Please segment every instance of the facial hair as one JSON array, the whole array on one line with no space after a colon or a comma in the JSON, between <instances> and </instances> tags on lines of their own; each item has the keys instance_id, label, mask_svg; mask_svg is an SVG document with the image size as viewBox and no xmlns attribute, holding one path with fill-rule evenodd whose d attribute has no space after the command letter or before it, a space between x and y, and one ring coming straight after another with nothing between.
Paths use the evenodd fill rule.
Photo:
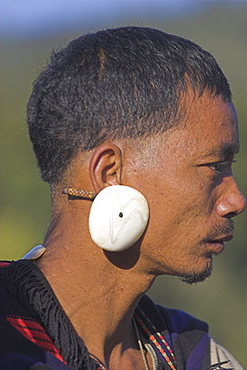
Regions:
<instances>
[{"instance_id":1,"label":"facial hair","mask_svg":"<svg viewBox=\"0 0 247 370\"><path fill-rule=\"evenodd\" d=\"M193 268L190 272L180 273L178 275L182 281L190 285L200 282L204 281L207 278L211 276L213 268L213 259L211 255L211 262L209 266L204 270L200 272L196 272ZM233 233L234 229L234 221L230 219L229 219L225 225L220 227L219 226L212 229L207 235L201 242L200 245L204 246L203 245L214 240L220 239L223 235L228 235Z\"/></svg>"},{"instance_id":2,"label":"facial hair","mask_svg":"<svg viewBox=\"0 0 247 370\"><path fill-rule=\"evenodd\" d=\"M182 273L180 277L181 281L186 283L190 285L195 284L199 282L202 282L211 276L213 268L213 261L212 259L211 263L206 269L199 273L193 272L183 274Z\"/></svg>"}]
</instances>

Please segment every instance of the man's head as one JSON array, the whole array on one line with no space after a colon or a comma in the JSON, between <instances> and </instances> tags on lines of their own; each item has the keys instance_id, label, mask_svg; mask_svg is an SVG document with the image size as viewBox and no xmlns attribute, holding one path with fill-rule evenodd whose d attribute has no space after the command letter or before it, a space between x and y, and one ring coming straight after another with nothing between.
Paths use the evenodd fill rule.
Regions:
<instances>
[{"instance_id":1,"label":"man's head","mask_svg":"<svg viewBox=\"0 0 247 370\"><path fill-rule=\"evenodd\" d=\"M66 197L61 194L61 185L91 190L97 193L105 187L118 184L130 186L140 191L147 199L150 210L150 219L140 247L138 243L124 256L114 256L114 264L118 258L120 263L126 266L137 264L144 271L155 275L162 274L178 275L189 282L196 282L206 277L211 272L213 255L222 252L225 242L231 239L233 231L231 218L242 212L245 207L245 200L238 188L232 173L233 159L239 148L239 139L237 117L231 99L231 94L226 78L212 56L190 41L155 30L143 28L128 27L104 31L78 38L70 43L67 48L53 55L50 63L37 80L28 105L28 120L31 138L41 171L42 178L56 188L55 207L62 216L73 220L73 227L70 231L69 243L83 231L84 242L88 231L86 225L91 202L68 202ZM88 244L92 242L88 236Z\"/></svg>"},{"instance_id":2,"label":"man's head","mask_svg":"<svg viewBox=\"0 0 247 370\"><path fill-rule=\"evenodd\" d=\"M52 55L50 63L37 79L28 105L27 118L31 138L43 179L51 184L61 181L65 170L74 156L80 151L90 151L106 140L117 139L131 139L135 141L161 133L180 122L186 113L182 98L190 87L196 95L201 95L206 89L214 96L220 95L225 102L231 100L231 93L226 79L213 57L208 53L190 41L149 28L126 27L103 31L80 37L72 42L64 49Z\"/></svg>"}]
</instances>

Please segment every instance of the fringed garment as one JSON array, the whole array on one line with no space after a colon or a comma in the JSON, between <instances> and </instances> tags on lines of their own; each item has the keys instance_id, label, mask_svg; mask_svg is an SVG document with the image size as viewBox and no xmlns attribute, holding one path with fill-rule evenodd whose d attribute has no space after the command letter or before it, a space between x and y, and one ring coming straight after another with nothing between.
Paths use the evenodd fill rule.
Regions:
<instances>
[{"instance_id":1,"label":"fringed garment","mask_svg":"<svg viewBox=\"0 0 247 370\"><path fill-rule=\"evenodd\" d=\"M60 370L96 370L105 369L103 364L92 358L86 348L82 339L78 336L64 311L60 305L51 287L42 273L35 264L27 260L0 263L0 293L1 297L0 312L0 370L49 370L53 369ZM226 350L217 344L209 337L207 324L198 320L187 314L178 310L167 309L155 304L145 295L140 301L134 315L141 336L146 348L150 353L153 360L153 370L211 370L228 369L241 370L242 368Z\"/></svg>"}]
</instances>

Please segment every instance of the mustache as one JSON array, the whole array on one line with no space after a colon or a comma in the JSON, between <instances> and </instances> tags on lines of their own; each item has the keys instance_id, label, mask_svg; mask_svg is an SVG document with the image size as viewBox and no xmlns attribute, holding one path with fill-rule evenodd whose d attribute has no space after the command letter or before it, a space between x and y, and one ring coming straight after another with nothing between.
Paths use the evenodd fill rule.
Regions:
<instances>
[{"instance_id":1,"label":"mustache","mask_svg":"<svg viewBox=\"0 0 247 370\"><path fill-rule=\"evenodd\" d=\"M234 230L234 221L231 219L230 219L223 225L214 227L206 236L202 241L202 243L206 243L211 241L220 239L228 235L233 234Z\"/></svg>"}]
</instances>

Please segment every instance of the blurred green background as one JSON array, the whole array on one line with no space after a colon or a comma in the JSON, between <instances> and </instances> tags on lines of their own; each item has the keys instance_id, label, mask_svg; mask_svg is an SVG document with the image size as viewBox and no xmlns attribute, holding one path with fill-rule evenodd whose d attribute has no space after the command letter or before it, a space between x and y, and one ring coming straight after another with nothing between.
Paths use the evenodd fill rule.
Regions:
<instances>
[{"instance_id":1,"label":"blurred green background","mask_svg":"<svg viewBox=\"0 0 247 370\"><path fill-rule=\"evenodd\" d=\"M41 182L27 134L25 119L25 106L31 90L33 81L42 67L45 66L52 49L63 47L67 42L83 33L107 27L130 25L155 27L169 33L173 33L190 39L213 53L229 80L233 93L233 99L239 115L241 142L241 151L234 166L235 175L244 194L247 195L247 131L246 127L247 113L247 1L176 1L170 2L144 1L134 2L120 1L105 1L105 11L97 18L86 19L83 6L93 14L99 1L80 1L80 12L77 22L73 22L73 14L70 15L71 22L64 22L64 18L56 17L57 26L52 28L48 22L50 17L48 1L43 1L47 6L47 13L42 14L42 30L38 32L34 19L27 17L26 27L30 21L30 32L26 34L18 32L14 15L7 22L3 11L0 17L6 21L0 28L0 120L0 259L17 259L36 244L41 243L50 218L50 202L48 186ZM236 228L234 240L228 244L224 254L216 258L213 276L205 282L194 286L187 286L175 278L166 277L158 278L150 292L151 297L157 302L168 307L180 308L210 323L210 334L229 349L247 369L247 280L246 276L247 254L246 248L247 230L247 212L236 218ZM18 6L22 5L23 18L31 2L19 0ZM13 14L17 10L15 1L11 1L13 8ZM60 1L54 2L58 8ZM37 4L41 1L32 1Z\"/></svg>"}]
</instances>

